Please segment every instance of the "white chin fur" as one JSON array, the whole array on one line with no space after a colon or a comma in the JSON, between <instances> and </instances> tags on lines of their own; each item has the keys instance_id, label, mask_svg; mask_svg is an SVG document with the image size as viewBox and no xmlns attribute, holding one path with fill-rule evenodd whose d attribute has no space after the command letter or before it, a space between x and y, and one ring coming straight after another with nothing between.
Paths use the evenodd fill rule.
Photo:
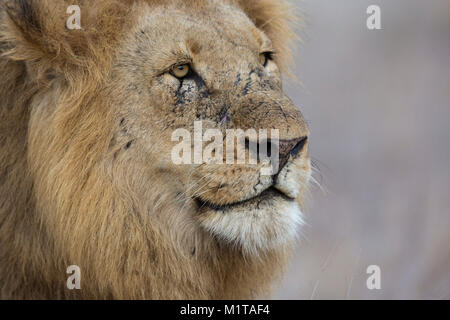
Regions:
<instances>
[{"instance_id":1,"label":"white chin fur","mask_svg":"<svg viewBox=\"0 0 450 320\"><path fill-rule=\"evenodd\" d=\"M298 227L303 224L302 213L298 205L295 201L288 201L281 199L275 199L271 205L267 204L252 208L236 208L221 212L211 212L201 220L201 226L221 240L233 245L241 247L245 254L254 255L259 255L264 252L279 248L296 239Z\"/></svg>"}]
</instances>

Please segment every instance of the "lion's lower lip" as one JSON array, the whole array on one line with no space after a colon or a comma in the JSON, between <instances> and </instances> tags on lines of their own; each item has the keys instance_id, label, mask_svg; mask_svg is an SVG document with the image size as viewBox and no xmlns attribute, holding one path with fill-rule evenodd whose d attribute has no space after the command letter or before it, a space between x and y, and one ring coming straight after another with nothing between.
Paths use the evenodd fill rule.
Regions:
<instances>
[{"instance_id":1,"label":"lion's lower lip","mask_svg":"<svg viewBox=\"0 0 450 320\"><path fill-rule=\"evenodd\" d=\"M217 211L223 211L237 207L246 204L251 204L249 203L260 201L277 197L282 198L287 201L292 201L294 200L278 190L273 187L270 187L258 195L249 199L228 204L222 205L215 204L208 201L206 201L196 198L198 204L200 209L203 208L208 208Z\"/></svg>"}]
</instances>

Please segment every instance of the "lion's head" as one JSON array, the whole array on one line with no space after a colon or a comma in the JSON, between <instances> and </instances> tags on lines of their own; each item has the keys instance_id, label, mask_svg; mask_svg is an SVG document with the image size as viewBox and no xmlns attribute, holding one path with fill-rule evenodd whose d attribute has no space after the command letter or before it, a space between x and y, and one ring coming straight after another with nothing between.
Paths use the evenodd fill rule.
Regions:
<instances>
[{"instance_id":1,"label":"lion's head","mask_svg":"<svg viewBox=\"0 0 450 320\"><path fill-rule=\"evenodd\" d=\"M34 271L33 287L23 286L35 295L88 297L193 298L250 297L263 291L284 264L301 218L300 206L309 181L310 167L307 146L309 132L300 111L282 91L281 73L289 57L289 43L292 33L288 25L291 8L282 1L240 1L236 0L206 1L79 1L82 30L68 30L65 23L68 1L2 1L0 41L1 65L7 79L0 82L2 169L19 159L15 171L5 170L5 182L0 185L0 215L9 217L16 212L13 223L0 225L0 236L15 243L2 250L2 261L17 266L43 264L41 273ZM278 129L279 143L268 135L268 147L279 156L279 167L270 175L261 174L264 163L224 164L197 162L179 165L173 162L174 132L182 127L194 136L194 123L200 121L205 129L216 129L226 136L229 129ZM64 268L73 264L80 265L84 279L82 291L73 293L64 288ZM28 232L33 245L20 238L21 245L36 252L29 257L13 258L18 249L12 233L15 223ZM5 288L6 294L27 296L27 292L16 293L21 274L2 266L0 277L11 280Z\"/></svg>"}]
</instances>

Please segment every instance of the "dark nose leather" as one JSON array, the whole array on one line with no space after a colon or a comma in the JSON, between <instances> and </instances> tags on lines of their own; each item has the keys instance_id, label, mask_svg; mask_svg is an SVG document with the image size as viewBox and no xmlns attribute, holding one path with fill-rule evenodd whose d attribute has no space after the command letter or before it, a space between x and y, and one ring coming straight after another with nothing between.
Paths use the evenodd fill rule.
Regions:
<instances>
[{"instance_id":1,"label":"dark nose leather","mask_svg":"<svg viewBox=\"0 0 450 320\"><path fill-rule=\"evenodd\" d=\"M266 151L268 157L271 157L272 153L277 152L277 148L279 155L278 161L279 165L277 175L287 163L291 156L294 158L299 154L304 147L307 141L307 136L299 138L288 140L278 140L278 149L276 146L271 140L265 142L267 147ZM260 159L260 153L259 155L261 145L258 142L257 147L257 151L256 149L258 160ZM246 149L250 149L250 143L246 138L245 145Z\"/></svg>"},{"instance_id":2,"label":"dark nose leather","mask_svg":"<svg viewBox=\"0 0 450 320\"><path fill-rule=\"evenodd\" d=\"M299 138L290 140L280 140L279 143L279 171L281 171L288 161L291 156L294 158L299 154L304 147L307 141L307 137L303 137Z\"/></svg>"}]
</instances>

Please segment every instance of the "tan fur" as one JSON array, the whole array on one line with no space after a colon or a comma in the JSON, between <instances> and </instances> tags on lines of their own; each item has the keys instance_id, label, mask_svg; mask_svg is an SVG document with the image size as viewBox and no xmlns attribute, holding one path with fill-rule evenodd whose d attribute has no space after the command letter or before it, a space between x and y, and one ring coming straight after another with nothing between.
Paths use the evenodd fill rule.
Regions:
<instances>
[{"instance_id":1,"label":"tan fur","mask_svg":"<svg viewBox=\"0 0 450 320\"><path fill-rule=\"evenodd\" d=\"M92 1L30 0L14 1L0 0L0 232L0 298L167 299L254 298L268 293L274 280L279 277L288 260L293 239L288 239L278 246L250 254L237 245L228 243L201 225L219 218L216 213L198 207L195 198L220 204L231 203L256 196L253 186L259 183L266 187L272 181L258 180L258 168L242 165L220 167L212 165L176 166L170 162L171 131L182 126L191 129L194 120L203 120L210 127L218 127L224 111L229 115L228 128L279 128L282 140L308 135L308 131L299 111L282 92L279 70L274 63L266 73L257 64L261 45L273 43L276 64L283 67L289 55L288 45L292 34L288 24L289 8L284 1L254 0L163 1L101 0ZM195 88L181 98L176 96L177 80L163 71L184 54L204 80L203 95ZM278 189L287 188L301 199L309 176L309 160L305 149L300 160L291 161L281 176L296 172L295 179L283 178ZM79 3L82 13L82 30L65 29L66 7ZM79 265L82 273L82 290L68 290L66 268L71 265ZM269 228L259 241L281 235ZM274 203L271 213L284 220ZM298 187L300 194L294 192L290 186Z\"/></svg>"}]
</instances>

